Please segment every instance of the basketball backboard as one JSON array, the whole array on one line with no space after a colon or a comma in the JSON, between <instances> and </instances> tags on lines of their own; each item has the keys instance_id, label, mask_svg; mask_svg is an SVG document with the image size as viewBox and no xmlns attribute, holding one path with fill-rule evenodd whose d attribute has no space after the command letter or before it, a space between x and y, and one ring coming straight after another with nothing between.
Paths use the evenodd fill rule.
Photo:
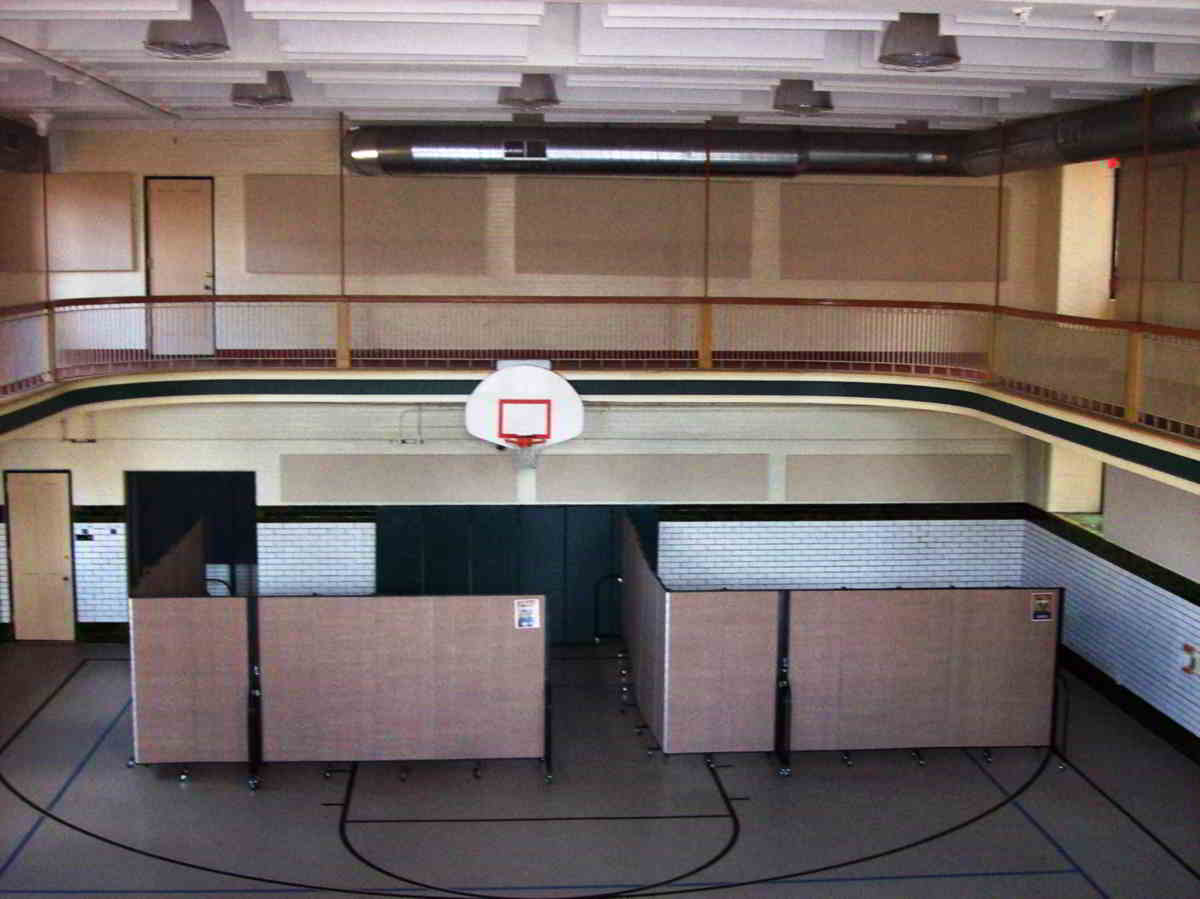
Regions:
<instances>
[{"instance_id":1,"label":"basketball backboard","mask_svg":"<svg viewBox=\"0 0 1200 899\"><path fill-rule=\"evenodd\" d=\"M581 433L583 425L583 403L568 381L550 370L536 365L515 364L501 369L484 379L468 398L465 412L467 429L475 437L505 447L544 447L572 439Z\"/></svg>"}]
</instances>

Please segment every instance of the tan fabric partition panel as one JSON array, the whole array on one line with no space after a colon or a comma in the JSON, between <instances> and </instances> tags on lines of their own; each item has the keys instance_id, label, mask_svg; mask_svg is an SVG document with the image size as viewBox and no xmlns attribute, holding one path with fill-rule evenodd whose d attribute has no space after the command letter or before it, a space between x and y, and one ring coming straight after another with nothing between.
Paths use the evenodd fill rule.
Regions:
<instances>
[{"instance_id":1,"label":"tan fabric partition panel","mask_svg":"<svg viewBox=\"0 0 1200 899\"><path fill-rule=\"evenodd\" d=\"M134 755L139 764L248 761L247 717L248 661L246 599L238 597L132 598L130 616L134 722Z\"/></svg>"},{"instance_id":2,"label":"tan fabric partition panel","mask_svg":"<svg viewBox=\"0 0 1200 899\"><path fill-rule=\"evenodd\" d=\"M338 273L341 265L340 185L337 175L250 175L245 176L245 241L246 271L254 273Z\"/></svg>"},{"instance_id":3,"label":"tan fabric partition panel","mask_svg":"<svg viewBox=\"0 0 1200 899\"><path fill-rule=\"evenodd\" d=\"M518 273L571 275L576 274L673 277L702 276L705 271L705 184L699 180L527 176L516 180L516 269ZM748 182L713 181L708 201L711 242L707 256L710 276L741 278L749 277L753 215L753 185Z\"/></svg>"},{"instance_id":4,"label":"tan fabric partition panel","mask_svg":"<svg viewBox=\"0 0 1200 899\"><path fill-rule=\"evenodd\" d=\"M1058 590L1000 589L884 590L795 591L791 592L790 675L792 690L792 747L793 751L911 747L1045 745L1050 741L1060 600Z\"/></svg>"},{"instance_id":5,"label":"tan fabric partition panel","mask_svg":"<svg viewBox=\"0 0 1200 899\"><path fill-rule=\"evenodd\" d=\"M133 181L131 175L123 173L53 174L46 178L47 229L49 236L49 268L53 271L128 271L134 269Z\"/></svg>"},{"instance_id":6,"label":"tan fabric partition panel","mask_svg":"<svg viewBox=\"0 0 1200 899\"><path fill-rule=\"evenodd\" d=\"M421 597L263 597L260 602L264 761L319 761L541 757L544 751L545 630L543 597L485 596L429 596ZM537 627L519 625L515 603L532 598L537 604Z\"/></svg>"},{"instance_id":7,"label":"tan fabric partition panel","mask_svg":"<svg viewBox=\"0 0 1200 899\"><path fill-rule=\"evenodd\" d=\"M672 753L769 751L774 747L776 666L780 594L775 590L668 593L666 618L667 670L663 750Z\"/></svg>"},{"instance_id":8,"label":"tan fabric partition panel","mask_svg":"<svg viewBox=\"0 0 1200 899\"><path fill-rule=\"evenodd\" d=\"M645 721L660 740L664 732L665 715L666 647L666 592L645 558L636 530L627 519L622 523L622 626L628 654L628 666L633 680L635 697Z\"/></svg>"},{"instance_id":9,"label":"tan fabric partition panel","mask_svg":"<svg viewBox=\"0 0 1200 899\"><path fill-rule=\"evenodd\" d=\"M808 180L783 184L781 203L781 267L783 278L805 280L973 282L995 280L997 203L996 188L989 186L918 185L832 181L818 184Z\"/></svg>"}]
</instances>

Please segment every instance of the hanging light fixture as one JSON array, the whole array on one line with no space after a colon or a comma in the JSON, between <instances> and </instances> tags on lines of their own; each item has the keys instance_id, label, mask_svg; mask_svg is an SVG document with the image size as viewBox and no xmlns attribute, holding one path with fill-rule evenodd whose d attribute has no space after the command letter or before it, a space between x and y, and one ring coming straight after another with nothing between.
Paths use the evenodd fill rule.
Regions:
<instances>
[{"instance_id":1,"label":"hanging light fixture","mask_svg":"<svg viewBox=\"0 0 1200 899\"><path fill-rule=\"evenodd\" d=\"M498 101L500 105L510 106L525 109L536 109L559 104L553 76L548 74L523 74L520 86L506 86L500 88Z\"/></svg>"},{"instance_id":2,"label":"hanging light fixture","mask_svg":"<svg viewBox=\"0 0 1200 899\"><path fill-rule=\"evenodd\" d=\"M913 71L942 71L956 68L960 61L955 37L939 35L939 15L931 13L900 13L898 21L890 23L885 31L878 60L885 68Z\"/></svg>"},{"instance_id":3,"label":"hanging light fixture","mask_svg":"<svg viewBox=\"0 0 1200 899\"><path fill-rule=\"evenodd\" d=\"M222 19L210 0L192 0L192 14L189 20L153 20L148 27L144 47L149 53L172 59L199 60L217 58L229 52L230 48Z\"/></svg>"},{"instance_id":4,"label":"hanging light fixture","mask_svg":"<svg viewBox=\"0 0 1200 899\"><path fill-rule=\"evenodd\" d=\"M232 86L231 101L234 106L246 108L263 108L290 105L293 101L289 83L285 72L278 70L267 71L265 83L236 83Z\"/></svg>"},{"instance_id":5,"label":"hanging light fixture","mask_svg":"<svg viewBox=\"0 0 1200 899\"><path fill-rule=\"evenodd\" d=\"M814 90L814 83L810 80L782 80L775 90L773 108L786 113L797 115L815 116L832 110L833 106L829 92Z\"/></svg>"}]
</instances>

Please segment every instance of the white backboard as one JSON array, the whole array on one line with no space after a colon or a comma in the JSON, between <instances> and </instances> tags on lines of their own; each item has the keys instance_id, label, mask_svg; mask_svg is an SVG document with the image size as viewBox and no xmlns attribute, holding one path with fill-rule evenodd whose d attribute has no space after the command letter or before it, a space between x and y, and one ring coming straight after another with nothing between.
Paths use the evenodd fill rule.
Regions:
<instances>
[{"instance_id":1,"label":"white backboard","mask_svg":"<svg viewBox=\"0 0 1200 899\"><path fill-rule=\"evenodd\" d=\"M480 383L467 400L465 415L467 430L474 436L501 446L513 445L515 435L531 435L540 446L552 445L577 437L583 429L583 405L581 399L568 381L550 370L533 365L518 364L498 370Z\"/></svg>"}]
</instances>

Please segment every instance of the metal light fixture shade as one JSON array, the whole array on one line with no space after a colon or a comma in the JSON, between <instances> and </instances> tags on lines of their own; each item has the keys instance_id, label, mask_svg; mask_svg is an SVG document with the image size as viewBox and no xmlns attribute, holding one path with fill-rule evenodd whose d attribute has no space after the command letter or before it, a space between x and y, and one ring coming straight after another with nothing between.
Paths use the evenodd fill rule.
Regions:
<instances>
[{"instance_id":1,"label":"metal light fixture shade","mask_svg":"<svg viewBox=\"0 0 1200 899\"><path fill-rule=\"evenodd\" d=\"M229 52L230 48L222 19L210 0L192 0L192 14L190 20L153 20L148 26L144 47L149 52L166 58L191 60L216 58Z\"/></svg>"},{"instance_id":2,"label":"metal light fixture shade","mask_svg":"<svg viewBox=\"0 0 1200 899\"><path fill-rule=\"evenodd\" d=\"M939 15L930 13L900 13L898 21L889 24L885 32L878 61L886 68L914 71L936 71L953 69L961 62L954 36L940 36L939 31Z\"/></svg>"},{"instance_id":3,"label":"metal light fixture shade","mask_svg":"<svg viewBox=\"0 0 1200 899\"><path fill-rule=\"evenodd\" d=\"M261 84L247 83L237 83L232 86L231 101L234 106L249 108L262 108L288 105L292 103L292 96L289 83L285 72L277 70L267 71L266 82Z\"/></svg>"},{"instance_id":4,"label":"metal light fixture shade","mask_svg":"<svg viewBox=\"0 0 1200 899\"><path fill-rule=\"evenodd\" d=\"M501 86L498 101L500 105L510 106L526 109L535 109L555 105L559 103L553 76L548 74L523 74L520 86Z\"/></svg>"},{"instance_id":5,"label":"metal light fixture shade","mask_svg":"<svg viewBox=\"0 0 1200 899\"><path fill-rule=\"evenodd\" d=\"M791 114L812 116L833 110L833 106L829 92L814 90L814 83L810 80L782 80L775 91L773 108L780 111Z\"/></svg>"}]
</instances>

